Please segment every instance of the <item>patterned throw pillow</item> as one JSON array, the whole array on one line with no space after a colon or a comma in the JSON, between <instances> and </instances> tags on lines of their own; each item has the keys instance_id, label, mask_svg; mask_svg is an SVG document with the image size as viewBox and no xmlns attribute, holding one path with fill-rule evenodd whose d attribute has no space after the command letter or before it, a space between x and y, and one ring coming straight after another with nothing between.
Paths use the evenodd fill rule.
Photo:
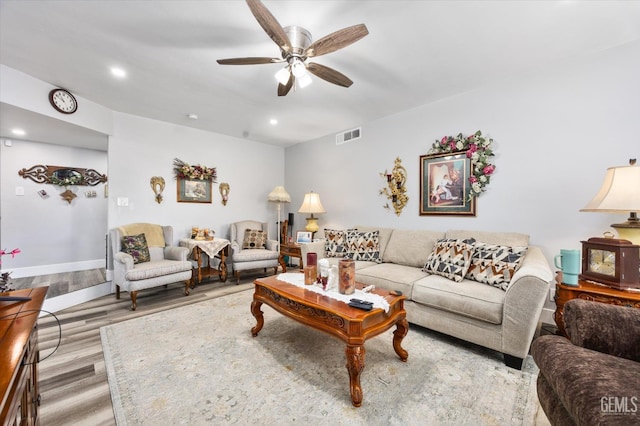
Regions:
<instances>
[{"instance_id":1,"label":"patterned throw pillow","mask_svg":"<svg viewBox=\"0 0 640 426\"><path fill-rule=\"evenodd\" d=\"M348 257L354 260L369 261L380 263L381 261L379 250L379 230L366 232L354 230L347 230L346 234L347 248L347 257Z\"/></svg>"},{"instance_id":2,"label":"patterned throw pillow","mask_svg":"<svg viewBox=\"0 0 640 426\"><path fill-rule=\"evenodd\" d=\"M423 271L443 276L454 281L458 282L462 281L466 274L470 264L474 249L475 240L473 238L464 240L456 239L439 239L436 243L432 252L429 256L425 265Z\"/></svg>"},{"instance_id":3,"label":"patterned throw pillow","mask_svg":"<svg viewBox=\"0 0 640 426\"><path fill-rule=\"evenodd\" d=\"M245 231L242 249L265 249L267 239L267 235L265 231L260 230L256 230L246 229Z\"/></svg>"},{"instance_id":4,"label":"patterned throw pillow","mask_svg":"<svg viewBox=\"0 0 640 426\"><path fill-rule=\"evenodd\" d=\"M470 266L465 277L469 279L494 286L506 291L515 272L518 270L527 251L527 247L512 247L476 242Z\"/></svg>"},{"instance_id":5,"label":"patterned throw pillow","mask_svg":"<svg viewBox=\"0 0 640 426\"><path fill-rule=\"evenodd\" d=\"M123 236L121 239L121 251L130 254L133 258L134 264L142 263L150 261L150 256L146 239L144 232L143 234L134 235L130 236Z\"/></svg>"},{"instance_id":6,"label":"patterned throw pillow","mask_svg":"<svg viewBox=\"0 0 640 426\"><path fill-rule=\"evenodd\" d=\"M326 257L337 257L342 258L347 255L347 249L346 232L348 232L344 230L324 229L325 239L325 251Z\"/></svg>"}]
</instances>

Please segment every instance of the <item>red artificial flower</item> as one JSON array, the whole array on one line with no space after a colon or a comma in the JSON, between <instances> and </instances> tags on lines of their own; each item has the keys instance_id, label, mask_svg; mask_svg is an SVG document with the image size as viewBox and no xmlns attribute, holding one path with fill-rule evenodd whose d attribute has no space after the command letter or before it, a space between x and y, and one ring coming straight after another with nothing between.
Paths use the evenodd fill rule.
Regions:
<instances>
[{"instance_id":1,"label":"red artificial flower","mask_svg":"<svg viewBox=\"0 0 640 426\"><path fill-rule=\"evenodd\" d=\"M469 178L469 182L472 184L477 182L477 178L474 176L470 176Z\"/></svg>"},{"instance_id":2,"label":"red artificial flower","mask_svg":"<svg viewBox=\"0 0 640 426\"><path fill-rule=\"evenodd\" d=\"M491 175L494 171L495 170L495 166L490 164L483 168L483 174L487 175Z\"/></svg>"}]
</instances>

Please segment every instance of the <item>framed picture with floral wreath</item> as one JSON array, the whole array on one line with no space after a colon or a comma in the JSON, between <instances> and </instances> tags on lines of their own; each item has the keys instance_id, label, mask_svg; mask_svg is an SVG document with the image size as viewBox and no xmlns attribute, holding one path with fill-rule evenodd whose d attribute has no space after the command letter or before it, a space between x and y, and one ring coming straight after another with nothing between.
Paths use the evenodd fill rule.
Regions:
<instances>
[{"instance_id":1,"label":"framed picture with floral wreath","mask_svg":"<svg viewBox=\"0 0 640 426\"><path fill-rule=\"evenodd\" d=\"M453 153L424 155L420 157L420 215L463 215L476 216L476 197L470 197L471 187L469 180L471 172L471 159L462 153Z\"/></svg>"},{"instance_id":2,"label":"framed picture with floral wreath","mask_svg":"<svg viewBox=\"0 0 640 426\"><path fill-rule=\"evenodd\" d=\"M212 203L212 184L216 182L217 176L217 172L215 167L210 167L198 165L190 165L176 158L174 161L174 171L177 181L177 202L204 203Z\"/></svg>"},{"instance_id":3,"label":"framed picture with floral wreath","mask_svg":"<svg viewBox=\"0 0 640 426\"><path fill-rule=\"evenodd\" d=\"M202 203L212 203L212 184L211 180L192 179L182 178L178 177L177 194L177 202Z\"/></svg>"}]
</instances>

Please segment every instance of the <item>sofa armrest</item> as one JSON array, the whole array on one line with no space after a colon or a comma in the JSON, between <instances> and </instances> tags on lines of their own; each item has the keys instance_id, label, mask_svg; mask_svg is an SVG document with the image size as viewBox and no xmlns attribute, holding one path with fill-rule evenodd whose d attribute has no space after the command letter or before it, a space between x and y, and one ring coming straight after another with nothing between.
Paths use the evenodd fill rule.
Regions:
<instances>
[{"instance_id":1,"label":"sofa armrest","mask_svg":"<svg viewBox=\"0 0 640 426\"><path fill-rule=\"evenodd\" d=\"M236 241L232 241L230 245L231 247L231 254L240 252L241 250L241 246Z\"/></svg>"},{"instance_id":2,"label":"sofa armrest","mask_svg":"<svg viewBox=\"0 0 640 426\"><path fill-rule=\"evenodd\" d=\"M300 243L301 252L301 256L303 261L303 266L306 261L308 253L317 253L317 260L325 258L325 244L324 240L321 240L308 243Z\"/></svg>"},{"instance_id":3,"label":"sofa armrest","mask_svg":"<svg viewBox=\"0 0 640 426\"><path fill-rule=\"evenodd\" d=\"M572 299L565 304L563 316L567 334L573 344L579 346L600 352L640 362L640 310L629 307L613 305L578 299Z\"/></svg>"},{"instance_id":4,"label":"sofa armrest","mask_svg":"<svg viewBox=\"0 0 640 426\"><path fill-rule=\"evenodd\" d=\"M520 268L515 274L506 292L502 320L503 327L502 344L503 352L523 359L528 353L530 344L537 330L542 310L549 293L549 288L552 277L552 271L541 249L536 246L530 246Z\"/></svg>"},{"instance_id":5,"label":"sofa armrest","mask_svg":"<svg viewBox=\"0 0 640 426\"><path fill-rule=\"evenodd\" d=\"M186 261L188 257L190 250L186 247L167 246L164 250L164 258L169 260L173 260Z\"/></svg>"}]
</instances>

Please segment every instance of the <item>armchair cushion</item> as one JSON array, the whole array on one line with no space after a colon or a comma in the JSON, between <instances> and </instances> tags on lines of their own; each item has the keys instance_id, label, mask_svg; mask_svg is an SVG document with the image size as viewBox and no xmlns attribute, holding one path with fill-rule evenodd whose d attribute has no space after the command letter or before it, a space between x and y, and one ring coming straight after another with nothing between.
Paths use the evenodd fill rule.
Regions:
<instances>
[{"instance_id":1,"label":"armchair cushion","mask_svg":"<svg viewBox=\"0 0 640 426\"><path fill-rule=\"evenodd\" d=\"M134 264L138 264L150 261L150 255L149 250L146 239L145 234L139 234L137 235L129 235L121 237L121 251L128 254L132 256Z\"/></svg>"},{"instance_id":2,"label":"armchair cushion","mask_svg":"<svg viewBox=\"0 0 640 426\"><path fill-rule=\"evenodd\" d=\"M244 233L244 237L243 242L242 249L265 249L265 245L267 240L267 233L262 230L252 229L246 229Z\"/></svg>"},{"instance_id":3,"label":"armchair cushion","mask_svg":"<svg viewBox=\"0 0 640 426\"><path fill-rule=\"evenodd\" d=\"M640 362L640 310L621 306L614 306L582 300L578 299L565 304L563 316L566 332L573 344L599 352Z\"/></svg>"}]
</instances>

